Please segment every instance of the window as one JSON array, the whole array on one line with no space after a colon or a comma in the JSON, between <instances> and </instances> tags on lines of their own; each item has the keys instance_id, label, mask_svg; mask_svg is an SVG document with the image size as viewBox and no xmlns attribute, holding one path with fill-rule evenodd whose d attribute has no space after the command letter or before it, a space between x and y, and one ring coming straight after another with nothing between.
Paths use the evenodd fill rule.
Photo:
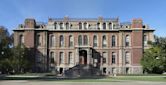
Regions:
<instances>
[{"instance_id":1,"label":"window","mask_svg":"<svg viewBox=\"0 0 166 85\"><path fill-rule=\"evenodd\" d=\"M22 45L24 44L24 37L25 36L21 35L19 37L19 44Z\"/></svg>"},{"instance_id":2,"label":"window","mask_svg":"<svg viewBox=\"0 0 166 85\"><path fill-rule=\"evenodd\" d=\"M112 52L112 64L115 64L116 62L116 56L115 52Z\"/></svg>"},{"instance_id":3,"label":"window","mask_svg":"<svg viewBox=\"0 0 166 85\"><path fill-rule=\"evenodd\" d=\"M64 38L62 34L60 37L60 47L64 47Z\"/></svg>"},{"instance_id":4,"label":"window","mask_svg":"<svg viewBox=\"0 0 166 85\"><path fill-rule=\"evenodd\" d=\"M125 64L129 64L130 62L130 54L131 53L127 52L125 54Z\"/></svg>"},{"instance_id":5,"label":"window","mask_svg":"<svg viewBox=\"0 0 166 85\"><path fill-rule=\"evenodd\" d=\"M100 29L100 23L98 21L97 25L97 29Z\"/></svg>"},{"instance_id":6,"label":"window","mask_svg":"<svg viewBox=\"0 0 166 85\"><path fill-rule=\"evenodd\" d=\"M103 64L106 64L107 60L106 61L107 57L107 53L105 52L103 52L103 59L102 60Z\"/></svg>"},{"instance_id":7,"label":"window","mask_svg":"<svg viewBox=\"0 0 166 85\"><path fill-rule=\"evenodd\" d=\"M79 29L82 29L82 24L83 23L79 22Z\"/></svg>"},{"instance_id":8,"label":"window","mask_svg":"<svg viewBox=\"0 0 166 85\"><path fill-rule=\"evenodd\" d=\"M63 52L60 52L60 56L59 61L60 64L64 64L64 56Z\"/></svg>"},{"instance_id":9,"label":"window","mask_svg":"<svg viewBox=\"0 0 166 85\"><path fill-rule=\"evenodd\" d=\"M88 39L87 35L84 35L84 45L88 45Z\"/></svg>"},{"instance_id":10,"label":"window","mask_svg":"<svg viewBox=\"0 0 166 85\"><path fill-rule=\"evenodd\" d=\"M55 39L54 35L51 35L50 38L50 47L54 47Z\"/></svg>"},{"instance_id":11,"label":"window","mask_svg":"<svg viewBox=\"0 0 166 85\"><path fill-rule=\"evenodd\" d=\"M115 47L116 46L116 42L115 35L113 35L112 38L112 47Z\"/></svg>"},{"instance_id":12,"label":"window","mask_svg":"<svg viewBox=\"0 0 166 85\"><path fill-rule=\"evenodd\" d=\"M51 52L50 55L50 63L54 63L54 52Z\"/></svg>"},{"instance_id":13,"label":"window","mask_svg":"<svg viewBox=\"0 0 166 85\"><path fill-rule=\"evenodd\" d=\"M35 40L37 40L36 44L37 46L41 46L41 36L39 35L37 35L37 39Z\"/></svg>"},{"instance_id":14,"label":"window","mask_svg":"<svg viewBox=\"0 0 166 85\"><path fill-rule=\"evenodd\" d=\"M144 35L144 39L143 37L144 41L144 46L147 46L147 35Z\"/></svg>"},{"instance_id":15,"label":"window","mask_svg":"<svg viewBox=\"0 0 166 85\"><path fill-rule=\"evenodd\" d=\"M112 29L112 23L109 23L109 29Z\"/></svg>"},{"instance_id":16,"label":"window","mask_svg":"<svg viewBox=\"0 0 166 85\"><path fill-rule=\"evenodd\" d=\"M84 25L84 29L87 29L87 23L85 21Z\"/></svg>"},{"instance_id":17,"label":"window","mask_svg":"<svg viewBox=\"0 0 166 85\"><path fill-rule=\"evenodd\" d=\"M93 37L93 47L97 47L97 36L95 34Z\"/></svg>"},{"instance_id":18,"label":"window","mask_svg":"<svg viewBox=\"0 0 166 85\"><path fill-rule=\"evenodd\" d=\"M80 34L78 37L78 45L81 46L82 44L82 36Z\"/></svg>"},{"instance_id":19,"label":"window","mask_svg":"<svg viewBox=\"0 0 166 85\"><path fill-rule=\"evenodd\" d=\"M60 25L60 29L63 29L63 23L61 21Z\"/></svg>"},{"instance_id":20,"label":"window","mask_svg":"<svg viewBox=\"0 0 166 85\"><path fill-rule=\"evenodd\" d=\"M106 37L105 34L102 38L102 47L106 47L107 45Z\"/></svg>"},{"instance_id":21,"label":"window","mask_svg":"<svg viewBox=\"0 0 166 85\"><path fill-rule=\"evenodd\" d=\"M106 23L103 23L103 29L106 29Z\"/></svg>"},{"instance_id":22,"label":"window","mask_svg":"<svg viewBox=\"0 0 166 85\"><path fill-rule=\"evenodd\" d=\"M54 29L57 29L57 23L55 21L54 25Z\"/></svg>"},{"instance_id":23,"label":"window","mask_svg":"<svg viewBox=\"0 0 166 85\"><path fill-rule=\"evenodd\" d=\"M68 62L69 64L73 64L74 62L73 53L71 52L69 52L69 57Z\"/></svg>"},{"instance_id":24,"label":"window","mask_svg":"<svg viewBox=\"0 0 166 85\"><path fill-rule=\"evenodd\" d=\"M125 40L125 46L129 46L130 38L130 36L128 35L126 35Z\"/></svg>"},{"instance_id":25,"label":"window","mask_svg":"<svg viewBox=\"0 0 166 85\"><path fill-rule=\"evenodd\" d=\"M66 29L69 29L69 23L67 21L66 25Z\"/></svg>"},{"instance_id":26,"label":"window","mask_svg":"<svg viewBox=\"0 0 166 85\"><path fill-rule=\"evenodd\" d=\"M72 35L70 35L69 38L69 47L73 47L73 44L74 40Z\"/></svg>"}]
</instances>

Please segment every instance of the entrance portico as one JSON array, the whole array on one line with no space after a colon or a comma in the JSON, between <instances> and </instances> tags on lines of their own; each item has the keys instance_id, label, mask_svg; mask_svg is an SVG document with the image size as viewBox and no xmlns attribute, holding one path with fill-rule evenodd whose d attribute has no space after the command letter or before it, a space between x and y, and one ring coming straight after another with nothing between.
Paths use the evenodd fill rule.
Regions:
<instances>
[{"instance_id":1,"label":"entrance portico","mask_svg":"<svg viewBox=\"0 0 166 85\"><path fill-rule=\"evenodd\" d=\"M76 60L76 64L82 64L87 65L92 64L91 60L92 62L92 51L91 47L85 46L87 47L83 46L78 46L80 47L76 47L76 57L77 55Z\"/></svg>"}]
</instances>

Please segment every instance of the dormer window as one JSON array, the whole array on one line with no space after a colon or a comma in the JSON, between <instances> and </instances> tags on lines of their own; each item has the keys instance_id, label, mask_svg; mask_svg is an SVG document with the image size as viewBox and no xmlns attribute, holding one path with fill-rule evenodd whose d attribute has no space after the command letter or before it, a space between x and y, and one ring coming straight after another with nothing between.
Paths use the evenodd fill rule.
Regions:
<instances>
[{"instance_id":1,"label":"dormer window","mask_svg":"<svg viewBox=\"0 0 166 85\"><path fill-rule=\"evenodd\" d=\"M84 29L87 29L87 23L85 21L84 25Z\"/></svg>"},{"instance_id":2,"label":"dormer window","mask_svg":"<svg viewBox=\"0 0 166 85\"><path fill-rule=\"evenodd\" d=\"M98 21L97 25L97 29L100 29L100 23Z\"/></svg>"},{"instance_id":3,"label":"dormer window","mask_svg":"<svg viewBox=\"0 0 166 85\"><path fill-rule=\"evenodd\" d=\"M112 29L112 23L109 23L109 29Z\"/></svg>"},{"instance_id":4,"label":"dormer window","mask_svg":"<svg viewBox=\"0 0 166 85\"><path fill-rule=\"evenodd\" d=\"M60 29L63 29L63 23L61 21L60 25Z\"/></svg>"},{"instance_id":5,"label":"dormer window","mask_svg":"<svg viewBox=\"0 0 166 85\"><path fill-rule=\"evenodd\" d=\"M106 29L106 23L103 23L103 29Z\"/></svg>"},{"instance_id":6,"label":"dormer window","mask_svg":"<svg viewBox=\"0 0 166 85\"><path fill-rule=\"evenodd\" d=\"M82 24L83 23L79 22L79 29L82 29Z\"/></svg>"},{"instance_id":7,"label":"dormer window","mask_svg":"<svg viewBox=\"0 0 166 85\"><path fill-rule=\"evenodd\" d=\"M54 29L57 29L57 23L55 21L54 25Z\"/></svg>"},{"instance_id":8,"label":"dormer window","mask_svg":"<svg viewBox=\"0 0 166 85\"><path fill-rule=\"evenodd\" d=\"M69 23L67 21L66 25L66 29L69 29Z\"/></svg>"}]
</instances>

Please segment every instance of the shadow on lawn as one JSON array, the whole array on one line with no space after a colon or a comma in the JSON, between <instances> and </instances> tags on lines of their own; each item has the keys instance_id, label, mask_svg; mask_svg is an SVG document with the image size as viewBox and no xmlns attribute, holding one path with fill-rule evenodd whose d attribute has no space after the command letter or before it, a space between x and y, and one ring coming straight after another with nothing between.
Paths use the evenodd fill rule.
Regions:
<instances>
[{"instance_id":1,"label":"shadow on lawn","mask_svg":"<svg viewBox=\"0 0 166 85\"><path fill-rule=\"evenodd\" d=\"M6 75L1 75L0 77L0 81L5 80L26 80L39 81L67 81L65 80L70 81L77 81L78 80L79 81L84 80L88 80L88 81L96 79L103 79L108 77L106 76L95 76L85 77L71 78L58 78L55 76L50 76L36 77L10 77Z\"/></svg>"}]
</instances>

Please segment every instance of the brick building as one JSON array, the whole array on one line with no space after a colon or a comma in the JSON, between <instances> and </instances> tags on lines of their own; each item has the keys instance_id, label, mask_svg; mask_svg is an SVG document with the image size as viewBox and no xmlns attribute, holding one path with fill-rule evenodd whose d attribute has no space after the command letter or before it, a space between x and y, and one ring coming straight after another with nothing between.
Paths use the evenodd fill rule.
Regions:
<instances>
[{"instance_id":1,"label":"brick building","mask_svg":"<svg viewBox=\"0 0 166 85\"><path fill-rule=\"evenodd\" d=\"M27 48L31 49L32 62L34 65L34 69L38 72L53 71L55 70L62 74L73 68L79 68L78 64L79 65L91 67L96 68L103 74L107 75L115 73L120 74L137 74L142 73L142 68L140 64L140 60L143 55L143 51L150 46L146 42L154 40L153 33L154 30L149 28L148 25L144 25L142 19L134 19L130 22L126 23L121 23L118 18L105 18L101 17L97 18L73 18L65 17L63 18L50 18L47 23L41 23L34 21L36 20L31 18L25 19L24 24L19 25L17 29L14 30L14 45L16 46L20 44L24 44Z\"/></svg>"}]
</instances>

